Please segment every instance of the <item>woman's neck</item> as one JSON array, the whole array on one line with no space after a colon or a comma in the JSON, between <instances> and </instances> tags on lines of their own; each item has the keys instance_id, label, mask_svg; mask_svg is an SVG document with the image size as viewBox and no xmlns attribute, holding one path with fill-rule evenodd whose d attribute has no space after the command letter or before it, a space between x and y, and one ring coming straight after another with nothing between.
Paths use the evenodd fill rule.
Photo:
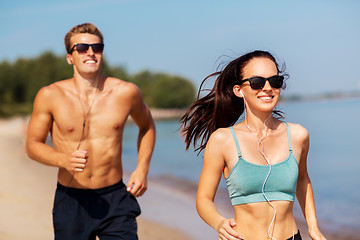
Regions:
<instances>
[{"instance_id":1,"label":"woman's neck","mask_svg":"<svg viewBox=\"0 0 360 240\"><path fill-rule=\"evenodd\" d=\"M273 116L272 110L271 112L264 112L257 114L255 114L247 110L246 109L246 114L245 121L246 125L256 132L263 132L267 129L274 129L276 120Z\"/></svg>"}]
</instances>

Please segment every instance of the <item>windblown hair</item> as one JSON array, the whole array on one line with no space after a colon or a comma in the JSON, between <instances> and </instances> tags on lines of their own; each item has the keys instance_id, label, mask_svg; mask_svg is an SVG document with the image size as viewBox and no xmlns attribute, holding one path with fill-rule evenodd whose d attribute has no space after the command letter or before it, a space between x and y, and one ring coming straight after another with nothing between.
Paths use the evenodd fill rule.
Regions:
<instances>
[{"instance_id":1,"label":"windblown hair","mask_svg":"<svg viewBox=\"0 0 360 240\"><path fill-rule=\"evenodd\" d=\"M257 50L246 54L230 62L222 71L218 71L206 77L202 82L199 89L197 99L189 108L185 114L181 117L180 122L182 126L182 132L185 137L186 149L188 149L192 142L195 150L200 152L204 149L209 138L212 133L219 128L229 127L235 124L244 111L244 99L236 96L233 92L233 86L238 84L243 78L243 70L249 61L255 58L267 58L273 61L277 67L278 73L283 73L279 69L276 59L268 52ZM213 77L217 77L214 86L206 96L200 98L200 94L203 90L202 87L206 80ZM280 115L278 110L273 113ZM200 144L197 148L197 143L200 139Z\"/></svg>"},{"instance_id":2,"label":"windblown hair","mask_svg":"<svg viewBox=\"0 0 360 240\"><path fill-rule=\"evenodd\" d=\"M77 34L86 33L95 35L99 37L102 44L104 41L104 39L102 34L100 31L94 24L90 23L82 23L84 24L77 25L70 29L65 36L64 40L65 46L67 53L70 53L71 47L72 49L71 42L71 37Z\"/></svg>"}]
</instances>

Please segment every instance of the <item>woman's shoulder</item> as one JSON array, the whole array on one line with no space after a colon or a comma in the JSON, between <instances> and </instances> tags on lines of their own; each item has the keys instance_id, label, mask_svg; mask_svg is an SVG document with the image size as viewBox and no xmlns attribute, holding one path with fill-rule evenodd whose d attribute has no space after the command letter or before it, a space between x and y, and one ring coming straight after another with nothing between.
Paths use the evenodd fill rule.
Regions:
<instances>
[{"instance_id":1,"label":"woman's shoulder","mask_svg":"<svg viewBox=\"0 0 360 240\"><path fill-rule=\"evenodd\" d=\"M210 142L221 145L228 142L226 141L229 141L229 137L231 136L231 132L230 128L219 128L213 132L210 136L209 141Z\"/></svg>"},{"instance_id":2,"label":"woman's shoulder","mask_svg":"<svg viewBox=\"0 0 360 240\"><path fill-rule=\"evenodd\" d=\"M294 138L301 141L301 140L305 140L309 138L309 133L307 129L300 124L294 123L288 123L289 126L292 139L294 139Z\"/></svg>"},{"instance_id":3,"label":"woman's shoulder","mask_svg":"<svg viewBox=\"0 0 360 240\"><path fill-rule=\"evenodd\" d=\"M217 161L215 162L221 163L217 159L221 158L222 159L223 159L227 152L230 144L230 141L233 141L231 136L231 132L229 128L219 128L211 134L209 139L206 145L204 158L206 156L207 159L213 159Z\"/></svg>"}]
</instances>

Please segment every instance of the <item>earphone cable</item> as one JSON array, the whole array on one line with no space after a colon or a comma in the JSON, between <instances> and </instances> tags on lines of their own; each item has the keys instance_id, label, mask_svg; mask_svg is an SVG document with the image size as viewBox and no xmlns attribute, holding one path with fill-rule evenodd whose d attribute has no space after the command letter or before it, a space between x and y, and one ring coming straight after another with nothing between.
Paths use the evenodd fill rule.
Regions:
<instances>
[{"instance_id":1,"label":"earphone cable","mask_svg":"<svg viewBox=\"0 0 360 240\"><path fill-rule=\"evenodd\" d=\"M266 156L264 152L264 150L262 140L266 138L267 137L267 133L268 127L267 129L266 123L268 120L272 115L271 113L265 121L264 120L265 133L259 140L258 137L257 137L248 125L247 123L247 119L245 115L245 124L255 138L258 139L258 149L259 151L265 159L269 167L269 170L267 175L264 181L262 188L262 193L264 197L268 203L273 209L274 210L274 214L271 222L269 226L267 234L271 239L276 240L278 240L277 239L271 236L270 231L271 227L274 223L276 216L276 214L277 212L275 207L267 197L265 193L265 186L268 179L271 173L272 167L270 162ZM243 97L244 110L245 114L246 115L246 109L245 98L244 94L243 94L240 89L240 92ZM294 240L294 230L292 239ZM261 145L261 149L260 147Z\"/></svg>"},{"instance_id":2,"label":"earphone cable","mask_svg":"<svg viewBox=\"0 0 360 240\"><path fill-rule=\"evenodd\" d=\"M263 136L260 139L256 136L247 123L247 119L245 117L245 124L246 126L254 137L258 140L258 149L261 154L265 159L269 167L269 170L267 175L264 181L262 188L262 193L265 199L268 203L273 209L274 210L274 214L271 222L269 226L268 231L267 233L270 238L274 240L278 240L277 239L271 236L270 231L272 226L273 226L276 216L276 209L275 207L267 197L265 193L265 186L269 177L271 173L272 167L270 162L266 156L264 152L263 145L262 141L267 137L267 133L268 127L266 126L266 122L269 120L272 115L271 113L264 122L265 132Z\"/></svg>"},{"instance_id":3,"label":"earphone cable","mask_svg":"<svg viewBox=\"0 0 360 240\"><path fill-rule=\"evenodd\" d=\"M85 109L83 105L79 96L79 91L75 81L75 79L74 78L74 83L76 90L76 94L82 109L83 113L83 117L82 132L81 137L78 144L76 148L76 150L79 150L81 145L85 139L85 132L86 122L89 114L91 110L97 96L97 93L101 79L100 78L98 82L95 91L94 96L90 104L90 106L87 112L85 112ZM71 175L71 177L68 183L65 187L65 189L64 193L66 193L69 188L69 187L75 177L73 176L78 172L73 172ZM66 198L64 198L58 202L53 208L53 212L60 202Z\"/></svg>"}]
</instances>

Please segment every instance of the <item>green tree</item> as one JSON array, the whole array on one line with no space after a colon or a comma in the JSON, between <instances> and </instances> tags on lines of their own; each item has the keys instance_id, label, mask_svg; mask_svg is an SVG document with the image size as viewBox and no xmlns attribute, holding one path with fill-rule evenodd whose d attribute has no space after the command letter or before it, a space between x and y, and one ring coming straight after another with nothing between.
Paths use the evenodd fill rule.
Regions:
<instances>
[{"instance_id":1,"label":"green tree","mask_svg":"<svg viewBox=\"0 0 360 240\"><path fill-rule=\"evenodd\" d=\"M143 71L135 75L131 80L133 82L138 85L142 92L144 97L145 102L151 107L158 108L183 108L189 106L193 102L195 95L195 88L193 84L188 80L184 78L163 73L152 73L148 71Z\"/></svg>"},{"instance_id":2,"label":"green tree","mask_svg":"<svg viewBox=\"0 0 360 240\"><path fill-rule=\"evenodd\" d=\"M58 56L48 51L35 58L21 58L12 63L6 61L0 62L0 115L5 116L19 113L24 114L30 113L33 100L41 87L48 85L60 80L71 78L73 74L72 66L69 65L66 60L66 55ZM192 83L188 80L179 76L171 75L164 73L153 73L148 70L140 72L134 75L128 74L125 68L121 66L109 66L106 60L104 60L103 73L108 76L112 76L126 81L130 81L138 85L142 92L144 97L144 101L151 107L158 108L183 108L188 106L193 101L195 94L195 89Z\"/></svg>"},{"instance_id":3,"label":"green tree","mask_svg":"<svg viewBox=\"0 0 360 240\"><path fill-rule=\"evenodd\" d=\"M152 84L154 84L154 77L152 73L150 71L146 70L135 74L132 78L131 76L130 81L134 83L141 89L143 96L145 102L151 107L155 106L154 105L152 97L153 95L152 91L153 89Z\"/></svg>"},{"instance_id":4,"label":"green tree","mask_svg":"<svg viewBox=\"0 0 360 240\"><path fill-rule=\"evenodd\" d=\"M14 84L12 80L16 79L15 78L13 69L12 65L8 62L7 61L3 61L0 65L0 104L5 104L13 101L14 97L13 96L13 92Z\"/></svg>"},{"instance_id":5,"label":"green tree","mask_svg":"<svg viewBox=\"0 0 360 240\"><path fill-rule=\"evenodd\" d=\"M127 73L126 69L122 66L113 67L108 65L106 60L104 60L103 65L103 74L106 76L110 76L121 79L122 80L128 81L129 76Z\"/></svg>"},{"instance_id":6,"label":"green tree","mask_svg":"<svg viewBox=\"0 0 360 240\"><path fill-rule=\"evenodd\" d=\"M195 94L195 88L191 82L181 77L166 75L168 74L159 73L154 76L155 79L153 87L152 96L154 107L159 108L183 108L189 106L193 102Z\"/></svg>"}]
</instances>

